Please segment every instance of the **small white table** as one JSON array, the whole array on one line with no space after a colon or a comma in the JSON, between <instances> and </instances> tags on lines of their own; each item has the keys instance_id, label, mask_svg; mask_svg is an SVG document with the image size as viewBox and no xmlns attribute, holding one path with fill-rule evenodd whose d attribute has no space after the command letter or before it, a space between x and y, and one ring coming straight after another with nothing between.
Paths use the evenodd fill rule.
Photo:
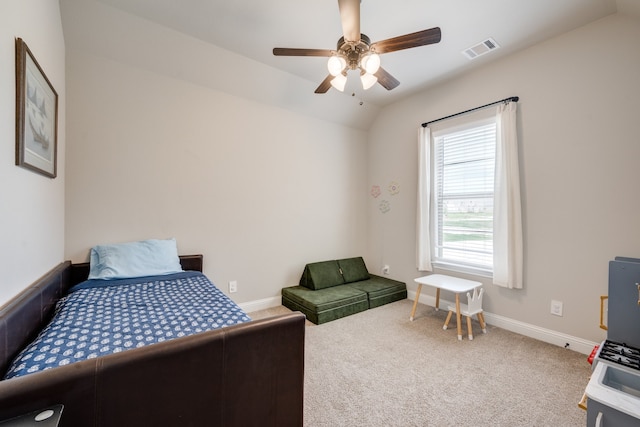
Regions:
<instances>
[{"instance_id":1,"label":"small white table","mask_svg":"<svg viewBox=\"0 0 640 427\"><path fill-rule=\"evenodd\" d=\"M431 286L436 288L436 296L435 309L439 310L440 289L455 292L455 297L456 311L457 331L458 339L462 340L461 314L460 307L459 294L471 291L475 288L482 286L482 282L473 281L454 277L440 274L434 274L414 279L418 284L417 292L410 317L410 320L413 321L419 298L423 285Z\"/></svg>"}]
</instances>

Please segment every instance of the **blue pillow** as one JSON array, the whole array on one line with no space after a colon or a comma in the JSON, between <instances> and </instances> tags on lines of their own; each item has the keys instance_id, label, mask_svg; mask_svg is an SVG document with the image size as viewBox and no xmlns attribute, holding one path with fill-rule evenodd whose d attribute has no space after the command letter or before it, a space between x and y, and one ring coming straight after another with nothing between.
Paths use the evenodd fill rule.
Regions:
<instances>
[{"instance_id":1,"label":"blue pillow","mask_svg":"<svg viewBox=\"0 0 640 427\"><path fill-rule=\"evenodd\" d=\"M90 258L90 271L88 279L118 279L171 274L183 271L180 262L175 238L163 240L151 239L135 242L95 246L91 249Z\"/></svg>"}]
</instances>

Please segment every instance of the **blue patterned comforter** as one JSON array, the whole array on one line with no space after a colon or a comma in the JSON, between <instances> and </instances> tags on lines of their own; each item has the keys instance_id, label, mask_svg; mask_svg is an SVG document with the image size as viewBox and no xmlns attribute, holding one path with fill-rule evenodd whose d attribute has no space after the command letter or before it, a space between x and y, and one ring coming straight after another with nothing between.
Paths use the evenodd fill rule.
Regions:
<instances>
[{"instance_id":1,"label":"blue patterned comforter","mask_svg":"<svg viewBox=\"0 0 640 427\"><path fill-rule=\"evenodd\" d=\"M189 271L170 275L118 280L92 280L84 282L71 289L69 294L58 302L53 319L34 341L16 357L6 374L5 379L24 375L96 357L152 344L175 338L224 327L252 320L236 304L216 287L201 273Z\"/></svg>"}]
</instances>

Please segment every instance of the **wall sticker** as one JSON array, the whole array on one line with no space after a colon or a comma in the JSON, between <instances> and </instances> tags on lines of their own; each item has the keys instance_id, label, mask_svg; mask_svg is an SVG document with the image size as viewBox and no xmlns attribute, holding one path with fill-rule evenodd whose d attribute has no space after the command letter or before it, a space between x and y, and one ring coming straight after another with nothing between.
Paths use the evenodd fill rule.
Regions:
<instances>
[{"instance_id":1,"label":"wall sticker","mask_svg":"<svg viewBox=\"0 0 640 427\"><path fill-rule=\"evenodd\" d=\"M388 189L388 190L391 195L395 195L399 193L400 189L400 187L398 183L394 181L393 181L389 184Z\"/></svg>"}]
</instances>

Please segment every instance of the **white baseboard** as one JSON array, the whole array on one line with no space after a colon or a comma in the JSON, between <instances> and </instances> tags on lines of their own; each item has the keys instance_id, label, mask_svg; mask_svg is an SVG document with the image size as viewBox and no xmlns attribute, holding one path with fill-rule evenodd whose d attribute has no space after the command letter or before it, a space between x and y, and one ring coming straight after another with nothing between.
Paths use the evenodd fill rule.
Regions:
<instances>
[{"instance_id":1,"label":"white baseboard","mask_svg":"<svg viewBox=\"0 0 640 427\"><path fill-rule=\"evenodd\" d=\"M238 304L245 312L249 313L254 311L265 310L263 309L273 308L281 305L281 296L272 297L259 300L242 303Z\"/></svg>"},{"instance_id":2,"label":"white baseboard","mask_svg":"<svg viewBox=\"0 0 640 427\"><path fill-rule=\"evenodd\" d=\"M587 340L516 320L484 311L485 321L489 324L516 333L561 347L565 347L567 343L569 349L589 356L593 348L598 343ZM277 307L281 305L281 297L277 296L254 301L238 304L247 313L260 310ZM435 306L435 297L427 295L421 294L419 302L432 307ZM441 299L440 306L445 307L449 304L453 305L454 302ZM408 298L415 301L415 291L408 291Z\"/></svg>"},{"instance_id":3,"label":"white baseboard","mask_svg":"<svg viewBox=\"0 0 640 427\"><path fill-rule=\"evenodd\" d=\"M490 313L485 311L484 315L486 323L516 333L545 342L562 347L587 355L589 355L593 349L598 343L562 333L502 316ZM419 302L426 305L435 306L435 297L421 294ZM453 302L441 299L440 302L440 307L446 307L455 303ZM416 291L410 291L408 297L411 300L415 300Z\"/></svg>"}]
</instances>

